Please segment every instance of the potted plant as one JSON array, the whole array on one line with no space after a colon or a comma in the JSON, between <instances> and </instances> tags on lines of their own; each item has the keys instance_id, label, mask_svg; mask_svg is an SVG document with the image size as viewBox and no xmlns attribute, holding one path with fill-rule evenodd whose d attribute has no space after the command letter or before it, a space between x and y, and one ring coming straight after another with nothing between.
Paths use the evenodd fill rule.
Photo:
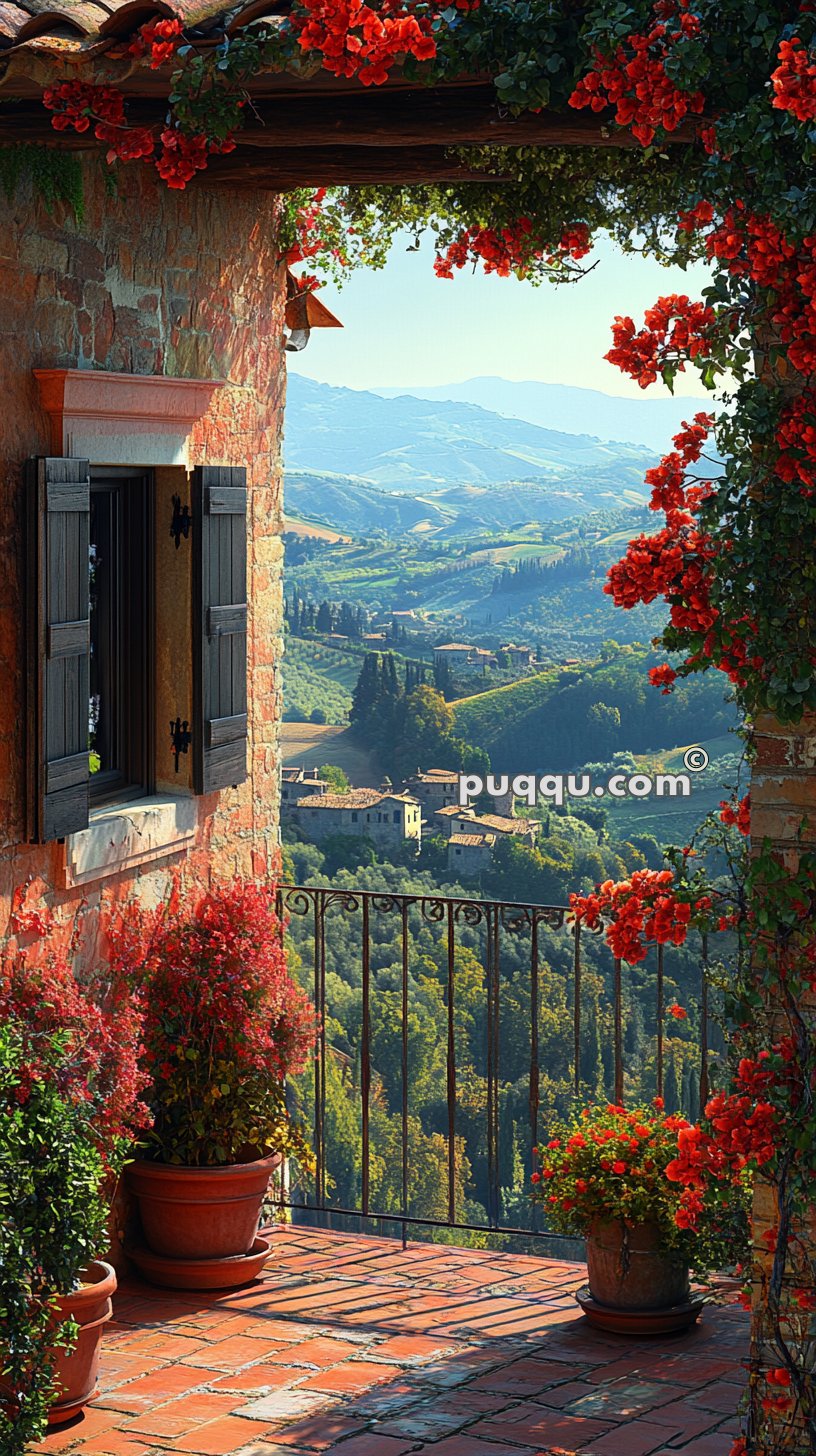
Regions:
<instances>
[{"instance_id":1,"label":"potted plant","mask_svg":"<svg viewBox=\"0 0 816 1456\"><path fill-rule=\"evenodd\" d=\"M145 1066L152 1123L143 1157L128 1166L128 1183L138 1201L145 1247L133 1246L132 1259L148 1278L175 1287L233 1287L257 1275L268 1253L268 1243L257 1235L271 1172L291 1153L307 1159L304 1143L286 1108L285 1078L304 1067L314 1040L315 1020L309 1001L288 974L272 889L238 881L210 892L182 910L176 898L147 919L134 910L124 917L113 939L119 963L126 965L145 1009Z\"/></svg>"},{"instance_id":2,"label":"potted plant","mask_svg":"<svg viewBox=\"0 0 816 1456\"><path fill-rule=\"evenodd\" d=\"M730 1185L713 1180L695 1198L694 1217L689 1216L685 1191L671 1176L678 1159L680 1134L691 1126L683 1116L666 1114L660 1097L651 1106L626 1109L618 1104L588 1109L554 1129L555 1135L539 1152L540 1166L533 1174L534 1197L543 1203L552 1229L586 1240L588 1288L578 1293L579 1303L593 1322L615 1330L656 1333L685 1327L697 1319L703 1301L690 1297L690 1269L703 1278L736 1262L748 1248L747 1201Z\"/></svg>"},{"instance_id":3,"label":"potted plant","mask_svg":"<svg viewBox=\"0 0 816 1456\"><path fill-rule=\"evenodd\" d=\"M109 984L79 985L66 961L51 957L41 966L32 966L22 954L14 954L0 968L0 1414L0 1449L15 1456L42 1435L46 1425L62 1423L78 1413L95 1393L102 1328L111 1315L116 1279L113 1268L100 1257L108 1248L110 1201L116 1175L133 1135L145 1125L148 1115L139 1100L139 1016L126 995Z\"/></svg>"}]
</instances>

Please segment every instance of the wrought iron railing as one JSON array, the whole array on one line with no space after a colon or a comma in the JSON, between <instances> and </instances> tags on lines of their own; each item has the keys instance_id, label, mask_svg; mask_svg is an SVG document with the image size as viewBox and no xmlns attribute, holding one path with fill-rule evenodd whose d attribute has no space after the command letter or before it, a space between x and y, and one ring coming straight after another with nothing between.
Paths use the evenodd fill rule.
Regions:
<instances>
[{"instance_id":1,"label":"wrought iron railing","mask_svg":"<svg viewBox=\"0 0 816 1456\"><path fill-rule=\"evenodd\" d=\"M567 907L284 884L278 891L278 911L321 1022L315 1064L297 1086L300 1111L311 1132L314 1171L288 1189L286 1202L299 1219L382 1220L406 1230L409 1225L552 1238L538 1208L526 1198L537 1147L553 1115L579 1099L643 1100L666 1093L670 1058L674 1068L673 1092L682 1109L693 1115L707 1099L712 1071L723 1050L705 936L681 949L657 947L645 966L630 968L611 956L603 938L573 924ZM438 1004L440 1096L417 1108L411 1018L423 997L419 967L429 968ZM431 1145L446 1166L433 1208L418 1203L413 1152ZM477 1046L463 1051L460 980L467 970L471 1014L476 996ZM667 1018L669 994L682 997L683 1021ZM508 1138L512 1138L515 1173L508 1175ZM388 1135L378 1148L375 1124ZM527 1048L518 1048L522 1024Z\"/></svg>"}]
</instances>

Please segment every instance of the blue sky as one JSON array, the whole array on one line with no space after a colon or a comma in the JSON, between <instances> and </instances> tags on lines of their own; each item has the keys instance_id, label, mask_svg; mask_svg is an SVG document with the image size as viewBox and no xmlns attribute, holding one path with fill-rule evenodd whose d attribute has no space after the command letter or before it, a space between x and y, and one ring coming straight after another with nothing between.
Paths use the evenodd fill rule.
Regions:
<instances>
[{"instance_id":1,"label":"blue sky","mask_svg":"<svg viewBox=\"0 0 816 1456\"><path fill-rule=\"evenodd\" d=\"M452 281L438 280L433 273L433 249L427 241L419 252L406 252L407 238L396 246L385 271L360 271L340 290L328 285L320 296L344 323L344 330L315 331L305 354L289 356L289 368L325 383L359 389L453 383L481 375L584 386L615 395L644 396L637 386L602 358L611 343L610 327L615 314L630 314L639 323L645 308L663 293L684 292L696 298L708 280L707 270L699 264L684 272L635 255L623 255L608 239L602 239L586 263L598 262L594 272L574 285L532 287L517 281L463 271ZM700 397L704 394L694 374L677 381L676 393ZM645 393L655 397L667 393L660 383Z\"/></svg>"}]
</instances>

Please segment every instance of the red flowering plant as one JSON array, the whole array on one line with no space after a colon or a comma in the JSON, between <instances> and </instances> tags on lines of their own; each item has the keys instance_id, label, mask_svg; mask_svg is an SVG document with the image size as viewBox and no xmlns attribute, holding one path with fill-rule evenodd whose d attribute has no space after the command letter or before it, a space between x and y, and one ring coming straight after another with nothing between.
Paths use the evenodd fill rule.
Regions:
<instances>
[{"instance_id":1,"label":"red flowering plant","mask_svg":"<svg viewBox=\"0 0 816 1456\"><path fill-rule=\"evenodd\" d=\"M748 1250L747 1192L713 1175L703 1182L699 1208L692 1223L683 1204L683 1192L670 1173L679 1156L682 1136L693 1129L683 1116L665 1113L661 1097L650 1106L626 1107L614 1104L584 1108L578 1115L552 1128L553 1137L538 1150L539 1167L533 1174L534 1198L543 1204L549 1224L559 1232L585 1238L596 1223L619 1221L627 1227L650 1222L657 1227L661 1253L678 1257L702 1278L736 1264Z\"/></svg>"},{"instance_id":2,"label":"red flowering plant","mask_svg":"<svg viewBox=\"0 0 816 1456\"><path fill-rule=\"evenodd\" d=\"M66 955L48 954L36 960L24 950L9 951L0 965L0 1020L15 1023L22 1041L24 1065L15 1095L20 1106L44 1075L55 1080L57 1092L70 1104L83 1106L97 1149L107 1173L119 1173L134 1139L150 1126L150 1115L142 1098L148 1079L140 1064L142 1049L142 1017L139 1004L123 980L102 967L79 979ZM55 1042L61 1047L59 1059L52 1056Z\"/></svg>"},{"instance_id":3,"label":"red flowering plant","mask_svg":"<svg viewBox=\"0 0 816 1456\"><path fill-rule=\"evenodd\" d=\"M304 1068L314 1042L315 1016L307 999L288 974L272 890L238 880L182 906L177 890L166 905L147 915L136 907L128 910L111 932L114 962L127 974L145 1006L144 1067L149 1079L146 1097L154 1123L147 1137L148 1156L160 1161L193 1166L220 1166L277 1152L308 1158L302 1138L286 1107L285 1079Z\"/></svg>"}]
</instances>

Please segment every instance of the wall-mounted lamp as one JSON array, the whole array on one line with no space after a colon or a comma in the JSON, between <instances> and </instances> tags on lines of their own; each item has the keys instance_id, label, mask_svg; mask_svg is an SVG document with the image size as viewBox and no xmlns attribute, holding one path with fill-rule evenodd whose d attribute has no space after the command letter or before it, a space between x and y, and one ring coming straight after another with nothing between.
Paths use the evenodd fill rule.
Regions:
<instances>
[{"instance_id":1,"label":"wall-mounted lamp","mask_svg":"<svg viewBox=\"0 0 816 1456\"><path fill-rule=\"evenodd\" d=\"M285 346L287 352L301 352L309 342L311 330L315 328L343 328L342 323L320 302L314 291L303 288L299 279L287 270L287 301L285 309L285 322L288 333Z\"/></svg>"}]
</instances>

